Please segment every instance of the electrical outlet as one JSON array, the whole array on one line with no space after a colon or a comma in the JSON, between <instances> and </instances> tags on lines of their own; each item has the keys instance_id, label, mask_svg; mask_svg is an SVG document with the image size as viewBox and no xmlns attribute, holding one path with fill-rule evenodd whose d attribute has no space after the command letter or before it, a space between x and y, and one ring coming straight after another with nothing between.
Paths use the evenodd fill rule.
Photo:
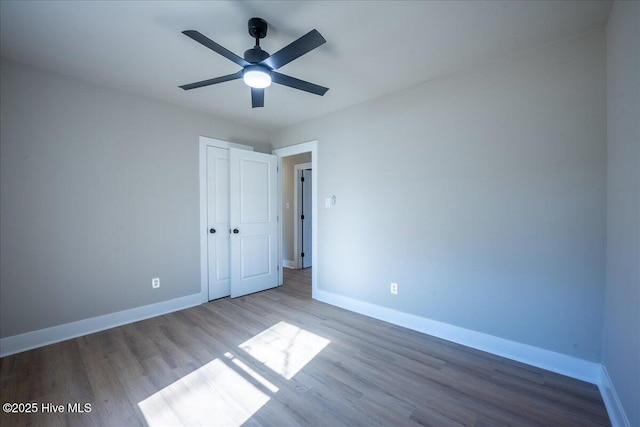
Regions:
<instances>
[{"instance_id":1,"label":"electrical outlet","mask_svg":"<svg viewBox=\"0 0 640 427\"><path fill-rule=\"evenodd\" d=\"M152 281L152 289L155 289L160 287L160 279L158 278L153 278Z\"/></svg>"},{"instance_id":2,"label":"electrical outlet","mask_svg":"<svg viewBox=\"0 0 640 427\"><path fill-rule=\"evenodd\" d=\"M390 288L391 295L392 294L397 295L398 293L398 284L394 282L392 282Z\"/></svg>"}]
</instances>

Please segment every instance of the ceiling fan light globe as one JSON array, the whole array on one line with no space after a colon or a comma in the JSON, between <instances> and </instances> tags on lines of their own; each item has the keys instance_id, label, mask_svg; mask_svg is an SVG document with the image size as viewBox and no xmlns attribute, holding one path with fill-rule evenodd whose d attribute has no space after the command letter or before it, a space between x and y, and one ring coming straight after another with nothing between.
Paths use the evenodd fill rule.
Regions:
<instances>
[{"instance_id":1,"label":"ceiling fan light globe","mask_svg":"<svg viewBox=\"0 0 640 427\"><path fill-rule=\"evenodd\" d=\"M271 76L269 70L264 67L258 66L250 66L245 69L243 75L243 79L246 85L253 88L258 88L262 89L270 86L272 81Z\"/></svg>"}]
</instances>

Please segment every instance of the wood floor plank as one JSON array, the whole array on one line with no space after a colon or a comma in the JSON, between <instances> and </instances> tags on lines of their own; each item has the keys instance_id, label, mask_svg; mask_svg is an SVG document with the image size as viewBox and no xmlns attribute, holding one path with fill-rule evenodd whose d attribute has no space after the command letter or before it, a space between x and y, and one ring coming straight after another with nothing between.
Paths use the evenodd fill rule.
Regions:
<instances>
[{"instance_id":1,"label":"wood floor plank","mask_svg":"<svg viewBox=\"0 0 640 427\"><path fill-rule=\"evenodd\" d=\"M235 299L224 299L0 359L0 402L59 403L86 402L92 405L91 413L0 414L1 426L46 425L153 425L338 426L569 426L608 426L610 422L596 386L337 308L311 299L311 270L285 270L285 286ZM289 379L278 367L296 368L301 361L307 363Z\"/></svg>"}]
</instances>

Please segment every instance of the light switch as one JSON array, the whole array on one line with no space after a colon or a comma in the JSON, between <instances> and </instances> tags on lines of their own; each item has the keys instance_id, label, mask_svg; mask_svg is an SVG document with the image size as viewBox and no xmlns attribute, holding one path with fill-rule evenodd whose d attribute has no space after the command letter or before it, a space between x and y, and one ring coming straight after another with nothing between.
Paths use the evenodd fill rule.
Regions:
<instances>
[{"instance_id":1,"label":"light switch","mask_svg":"<svg viewBox=\"0 0 640 427\"><path fill-rule=\"evenodd\" d=\"M331 197L326 197L325 200L325 207L327 208L331 208L332 201Z\"/></svg>"},{"instance_id":2,"label":"light switch","mask_svg":"<svg viewBox=\"0 0 640 427\"><path fill-rule=\"evenodd\" d=\"M289 210L290 208L290 204L288 201L286 204L286 209Z\"/></svg>"}]
</instances>

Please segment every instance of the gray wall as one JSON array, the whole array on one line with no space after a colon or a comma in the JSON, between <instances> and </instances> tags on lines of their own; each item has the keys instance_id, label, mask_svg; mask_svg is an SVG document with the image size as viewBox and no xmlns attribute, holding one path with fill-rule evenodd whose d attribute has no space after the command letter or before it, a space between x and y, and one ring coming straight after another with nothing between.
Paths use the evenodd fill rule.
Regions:
<instances>
[{"instance_id":1,"label":"gray wall","mask_svg":"<svg viewBox=\"0 0 640 427\"><path fill-rule=\"evenodd\" d=\"M272 139L275 148L317 139L320 172L318 199L336 194L338 203L329 210L319 203L319 265L314 267L320 289L390 308L593 361L600 361L604 301L606 132L605 39L603 30L532 49L274 133ZM394 297L389 292L390 281L399 282L399 294Z\"/></svg>"},{"instance_id":2,"label":"gray wall","mask_svg":"<svg viewBox=\"0 0 640 427\"><path fill-rule=\"evenodd\" d=\"M282 177L283 181L282 190L282 194L283 230L283 256L285 260L294 261L296 260L294 252L294 222L296 218L294 207L294 196L295 190L294 181L295 176L294 165L311 162L311 153L309 152L283 158L282 165ZM286 203L289 203L289 209L286 209Z\"/></svg>"},{"instance_id":3,"label":"gray wall","mask_svg":"<svg viewBox=\"0 0 640 427\"><path fill-rule=\"evenodd\" d=\"M616 1L610 16L607 31L607 115L608 119L607 210L607 251L606 302L604 320L603 361L632 425L640 427L640 121L640 3Z\"/></svg>"},{"instance_id":4,"label":"gray wall","mask_svg":"<svg viewBox=\"0 0 640 427\"><path fill-rule=\"evenodd\" d=\"M2 60L0 83L1 104L0 167L0 336L4 337L200 292L199 241L198 136L203 135L243 143L258 143L269 137L267 132L238 125L206 115L10 61ZM151 290L151 277L161 277L161 289ZM267 144L260 151L269 151Z\"/></svg>"}]
</instances>

